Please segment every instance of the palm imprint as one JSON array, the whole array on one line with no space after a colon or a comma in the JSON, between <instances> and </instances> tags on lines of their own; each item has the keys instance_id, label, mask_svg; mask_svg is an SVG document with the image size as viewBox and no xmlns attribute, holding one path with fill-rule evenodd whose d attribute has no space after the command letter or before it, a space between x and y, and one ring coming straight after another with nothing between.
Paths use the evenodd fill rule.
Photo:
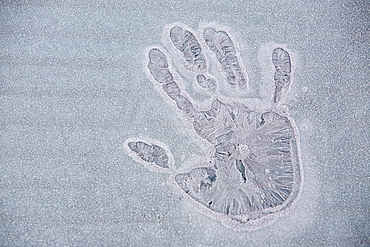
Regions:
<instances>
[{"instance_id":1,"label":"palm imprint","mask_svg":"<svg viewBox=\"0 0 370 247\"><path fill-rule=\"evenodd\" d=\"M301 174L298 155L297 138L297 131L291 119L284 115L278 110L281 99L285 97L284 93L290 85L291 61L289 53L281 48L273 49L271 61L275 69L274 80L275 86L271 101L271 110L260 112L252 110L243 104L225 103L215 97L208 111L199 111L188 98L183 95L169 68L169 61L160 48L154 48L149 51L148 58L148 69L155 82L161 84L164 91L174 102L177 107L192 121L195 132L214 147L213 161L211 165L198 167L175 175L175 182L185 193L213 216L221 220L228 225L240 229L247 229L252 228L258 224L263 224L288 208L296 198L301 182ZM226 32L212 28L207 28L203 30L203 41L209 49L213 59L217 59L218 67L231 90L247 91L247 80L234 43ZM202 53L202 48L194 34L185 28L175 26L169 32L170 40L186 68L200 87L213 94L217 91L218 81L208 74L206 55ZM137 140L128 142L127 146L131 152L142 160L165 169L169 168L168 155L164 149L157 145Z\"/></svg>"}]
</instances>

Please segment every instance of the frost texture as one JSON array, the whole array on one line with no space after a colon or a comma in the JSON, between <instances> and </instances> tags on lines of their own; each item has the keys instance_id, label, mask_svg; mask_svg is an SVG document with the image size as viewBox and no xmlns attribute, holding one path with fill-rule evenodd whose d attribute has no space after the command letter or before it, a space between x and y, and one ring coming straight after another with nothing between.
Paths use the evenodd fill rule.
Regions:
<instances>
[{"instance_id":1,"label":"frost texture","mask_svg":"<svg viewBox=\"0 0 370 247\"><path fill-rule=\"evenodd\" d=\"M212 28L209 28L204 31L203 36L207 45L216 55L216 57L220 64L229 84L232 85L238 84L240 89L246 89L246 80L245 76L242 71L238 58L236 55L236 51L234 45L232 41L226 32L222 31L216 31Z\"/></svg>"},{"instance_id":2,"label":"frost texture","mask_svg":"<svg viewBox=\"0 0 370 247\"><path fill-rule=\"evenodd\" d=\"M282 90L290 85L291 64L288 52L279 47L272 51L272 62L276 70L274 75L275 89L271 110L259 112L242 104L228 103L223 102L216 98L212 103L209 110L199 111L182 93L169 70L167 57L158 48L150 49L148 56L149 60L148 68L155 81L161 85L164 91L186 115L192 123L196 134L203 138L213 146L212 166L204 167L200 166L189 171L175 174L175 180L182 190L197 202L223 218L227 218L243 226L251 226L249 222L273 215L290 206L297 196L301 181L301 177L295 129L292 124L292 120L280 113L277 107L279 100L283 97ZM232 86L236 84L242 89L246 88L246 80L239 64L234 45L226 32L208 28L203 33L206 44L215 54L227 76L227 80ZM200 56L201 48L193 35L176 26L171 31L170 36L175 47L183 52L188 62L193 62ZM215 91L217 81L207 78L201 73L196 78L199 85L211 91ZM146 153L151 149L148 145L137 152L142 159L148 160ZM131 149L136 150L139 145L135 144Z\"/></svg>"},{"instance_id":3,"label":"frost texture","mask_svg":"<svg viewBox=\"0 0 370 247\"><path fill-rule=\"evenodd\" d=\"M144 142L138 141L136 142L130 142L128 143L128 147L138 155L142 160L153 163L160 167L165 168L169 168L168 164L169 158L165 150L161 147L157 145L150 145Z\"/></svg>"}]
</instances>

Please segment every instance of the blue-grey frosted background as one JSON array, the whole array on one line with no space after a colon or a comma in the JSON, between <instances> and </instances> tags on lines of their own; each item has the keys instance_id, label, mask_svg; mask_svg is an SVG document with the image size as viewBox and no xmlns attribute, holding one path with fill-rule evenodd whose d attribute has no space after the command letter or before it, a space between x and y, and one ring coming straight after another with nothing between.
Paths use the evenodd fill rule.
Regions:
<instances>
[{"instance_id":1,"label":"blue-grey frosted background","mask_svg":"<svg viewBox=\"0 0 370 247\"><path fill-rule=\"evenodd\" d=\"M1 1L0 6L0 217L0 246L60 245L191 246L347 246L369 245L369 126L369 5L364 1L262 1L153 1L71 1ZM300 64L296 71L287 106L300 131L304 182L302 194L293 211L270 226L254 232L236 232L197 211L180 190L167 186L168 175L152 172L130 158L124 151L123 143L126 139L141 134L166 143L173 153L177 166L181 165L181 158L193 154L202 155L198 144L191 136L192 132L153 87L143 68L143 54L147 46L161 44L164 25L180 22L196 30L199 23L213 21L229 27L242 38L247 48L241 53L250 79L250 87L258 91L261 75L256 53L260 46L272 42L287 44L289 49L296 51Z\"/></svg>"}]
</instances>

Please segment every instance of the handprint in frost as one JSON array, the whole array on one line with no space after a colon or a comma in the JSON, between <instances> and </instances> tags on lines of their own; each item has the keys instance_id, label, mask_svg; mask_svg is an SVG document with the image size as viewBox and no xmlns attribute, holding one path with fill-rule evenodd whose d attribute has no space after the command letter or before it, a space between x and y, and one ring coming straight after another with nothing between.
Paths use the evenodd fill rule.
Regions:
<instances>
[{"instance_id":1,"label":"handprint in frost","mask_svg":"<svg viewBox=\"0 0 370 247\"><path fill-rule=\"evenodd\" d=\"M248 229L269 219L290 206L297 196L301 181L301 170L299 162L297 146L297 132L291 119L279 112L278 107L283 94L290 84L291 62L289 53L281 48L273 49L271 61L275 69L274 80L275 86L270 110L260 112L253 110L242 104L225 103L216 98L210 106L209 110L199 111L188 98L182 95L181 91L170 70L168 60L160 48L154 48L149 51L148 58L148 69L155 82L161 84L164 91L185 114L192 122L195 132L214 147L213 161L211 166L202 166L176 175L175 180L178 185L186 194L228 225L242 229ZM231 90L247 91L247 80L233 42L226 32L212 28L207 28L202 32L205 43L217 60L221 71ZM193 33L178 26L174 26L170 31L169 35L173 45L180 53L188 70L195 75L195 79L200 87L215 93L217 86L216 80L208 74L206 57L202 52L201 46ZM163 164L163 152L158 147L150 149L150 144L144 144L139 142L128 145L130 149L143 157L143 152L153 152L149 155L152 160L162 160L161 167L166 169L168 164ZM162 159L156 158L154 152L162 155ZM140 146L146 150L138 150Z\"/></svg>"}]
</instances>

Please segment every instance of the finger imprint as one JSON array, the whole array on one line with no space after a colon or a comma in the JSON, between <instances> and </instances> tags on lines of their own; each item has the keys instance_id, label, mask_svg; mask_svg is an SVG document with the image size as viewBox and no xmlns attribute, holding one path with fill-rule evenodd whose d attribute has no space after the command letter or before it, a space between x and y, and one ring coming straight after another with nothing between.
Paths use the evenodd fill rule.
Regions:
<instances>
[{"instance_id":1,"label":"finger imprint","mask_svg":"<svg viewBox=\"0 0 370 247\"><path fill-rule=\"evenodd\" d=\"M128 143L128 147L133 151L144 161L148 162L153 163L158 166L164 168L169 168L168 164L169 158L166 152L163 148L159 146L154 144L150 145L144 142L138 141L136 142L130 142Z\"/></svg>"},{"instance_id":2,"label":"finger imprint","mask_svg":"<svg viewBox=\"0 0 370 247\"><path fill-rule=\"evenodd\" d=\"M168 63L166 58L164 54L159 49L155 48L150 50L148 55L149 57L149 62L148 67L154 79L159 83L163 84L162 87L169 97L175 101L178 108L184 112L188 117L193 118L197 112L194 108L192 104L185 96L181 95L181 90L173 79L173 77L168 68Z\"/></svg>"},{"instance_id":3,"label":"finger imprint","mask_svg":"<svg viewBox=\"0 0 370 247\"><path fill-rule=\"evenodd\" d=\"M217 31L212 28L209 28L204 31L203 36L206 43L210 50L212 50L216 55L216 57L219 62L228 82L232 87L238 84L240 90L247 90L246 78L241 68L238 57L236 55L236 50L232 41L228 35L225 31Z\"/></svg>"},{"instance_id":4,"label":"finger imprint","mask_svg":"<svg viewBox=\"0 0 370 247\"><path fill-rule=\"evenodd\" d=\"M206 61L202 53L201 47L199 43L195 37L191 32L187 30L183 30L181 27L176 26L171 29L170 33L170 37L173 44L178 50L182 52L185 59L191 67L193 69L198 72L202 73L206 71Z\"/></svg>"},{"instance_id":5,"label":"finger imprint","mask_svg":"<svg viewBox=\"0 0 370 247\"><path fill-rule=\"evenodd\" d=\"M158 49L154 48L149 51L149 62L148 67L150 71L151 74L156 81L160 83L169 83L173 81L173 77L168 68L168 63L166 58L164 54Z\"/></svg>"},{"instance_id":6,"label":"finger imprint","mask_svg":"<svg viewBox=\"0 0 370 247\"><path fill-rule=\"evenodd\" d=\"M275 84L275 91L273 100L275 104L276 103L280 101L282 94L282 89L288 87L290 83L291 64L290 57L288 52L281 48L277 48L273 51L272 56L272 62L275 68L274 80Z\"/></svg>"}]
</instances>

